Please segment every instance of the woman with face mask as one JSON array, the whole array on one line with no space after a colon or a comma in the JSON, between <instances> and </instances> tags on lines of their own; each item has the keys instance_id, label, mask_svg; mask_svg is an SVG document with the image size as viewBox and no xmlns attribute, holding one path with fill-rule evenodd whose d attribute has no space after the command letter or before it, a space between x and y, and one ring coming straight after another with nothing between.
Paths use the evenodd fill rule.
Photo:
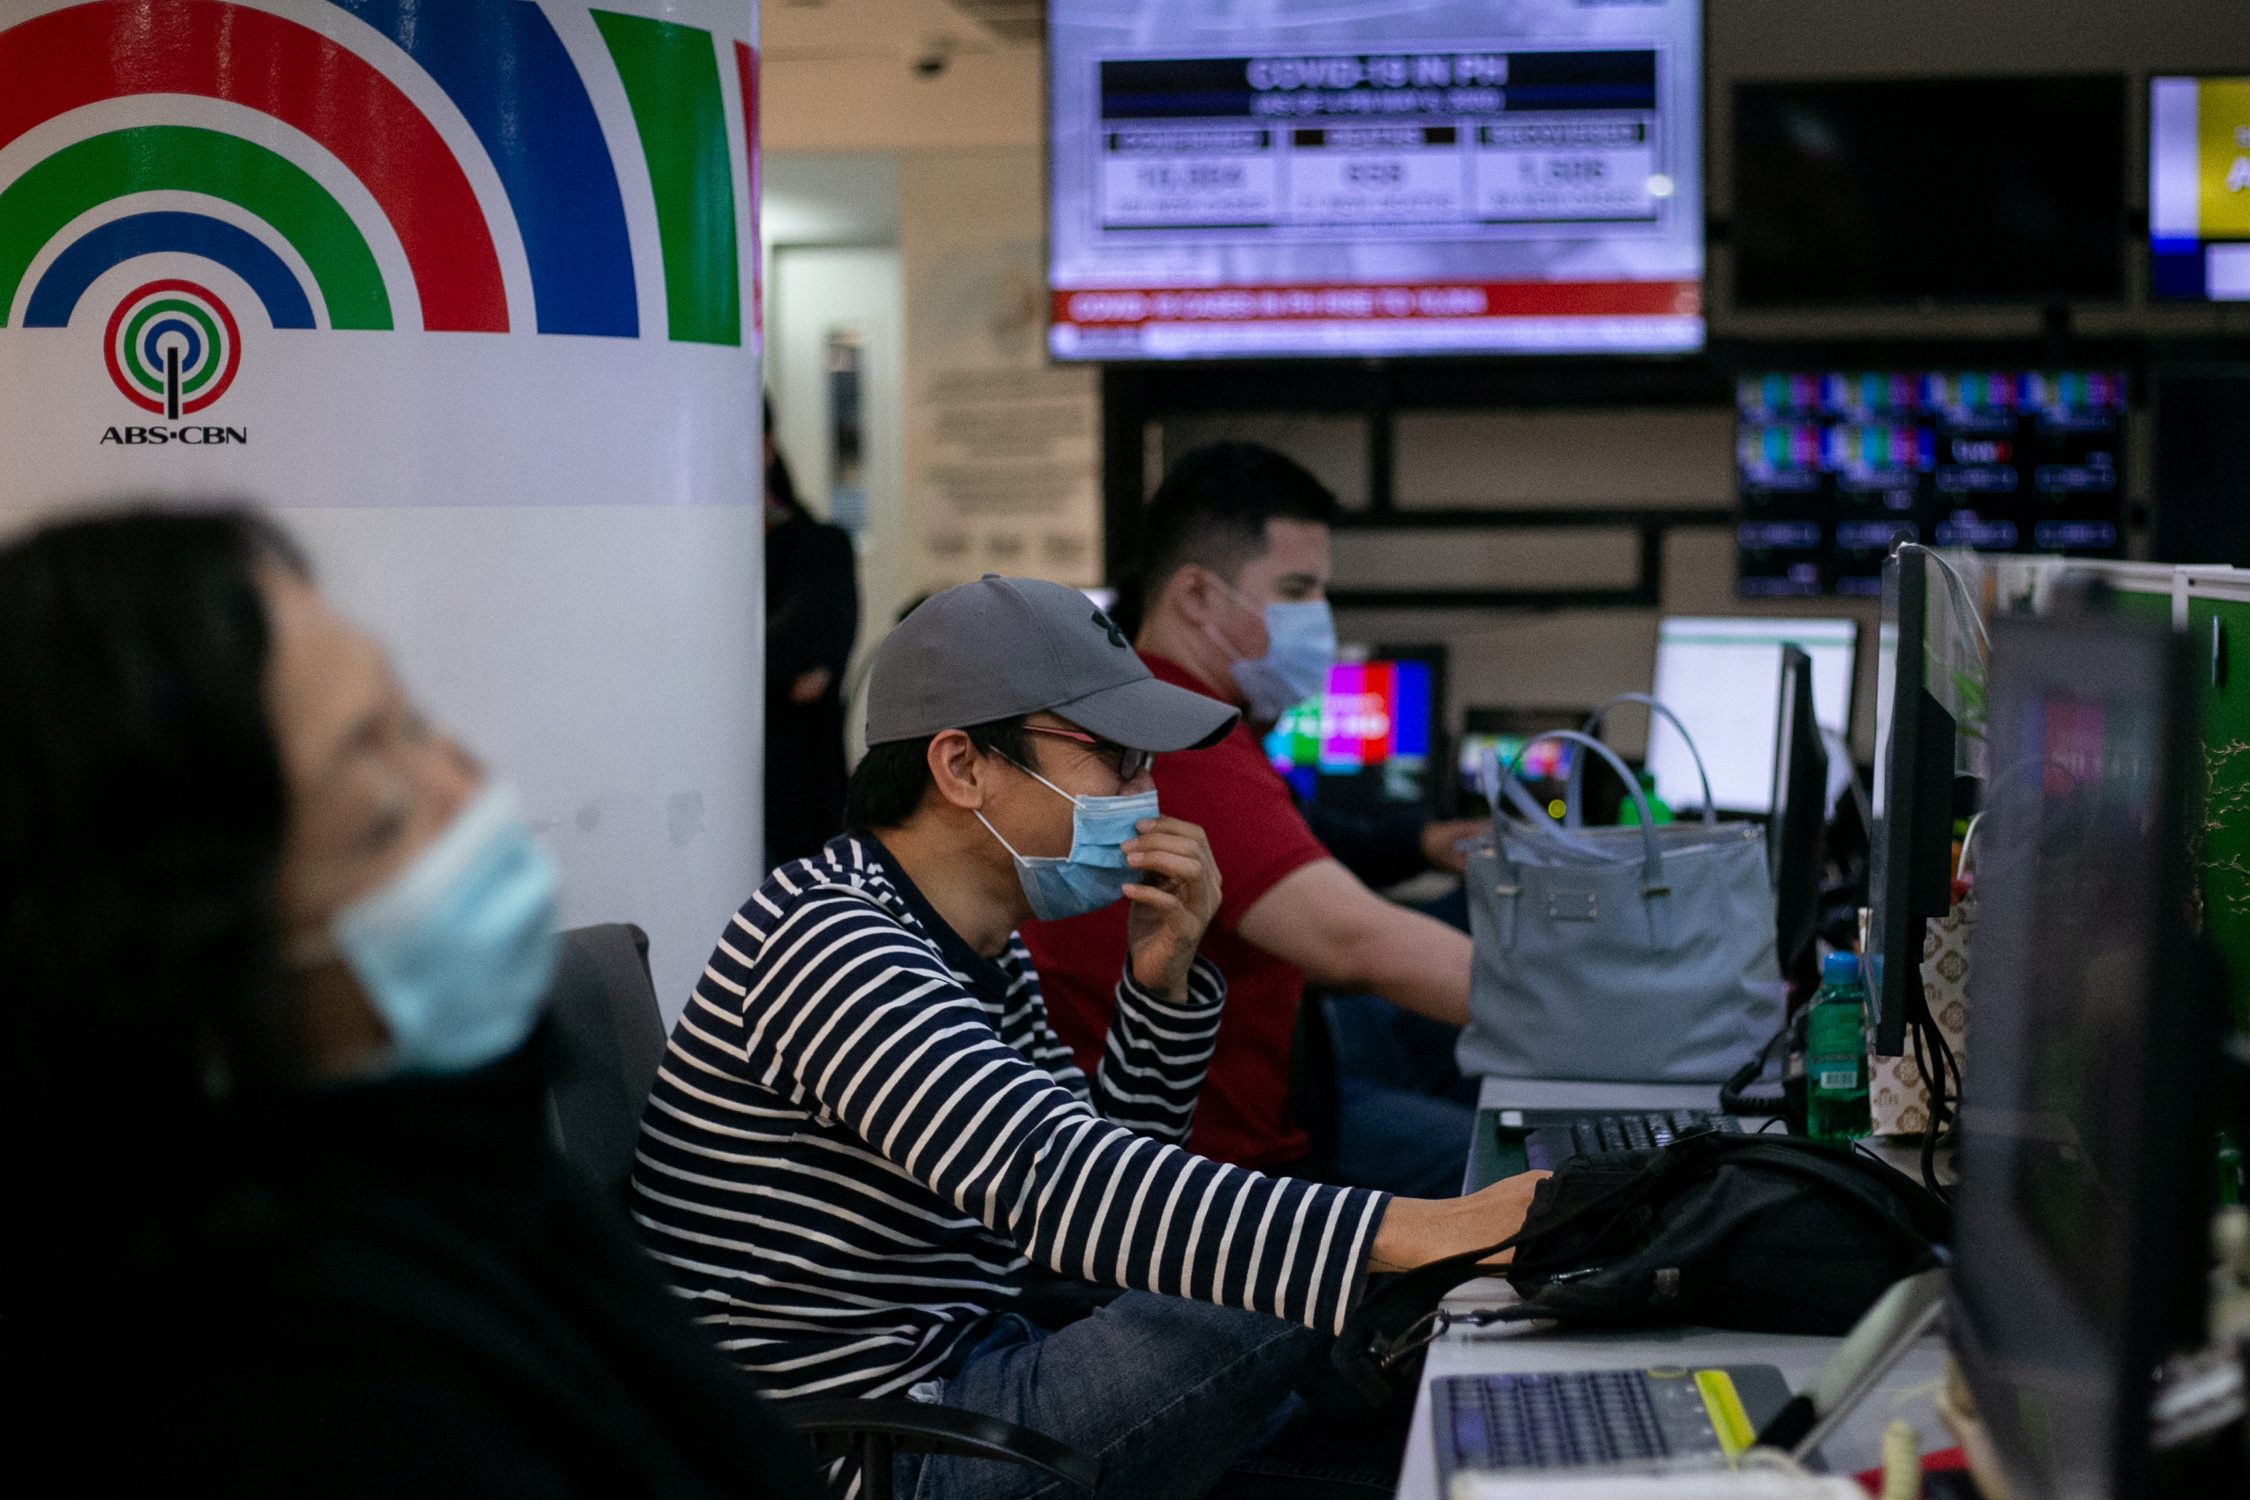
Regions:
<instances>
[{"instance_id":1,"label":"woman with face mask","mask_svg":"<svg viewBox=\"0 0 2250 1500\"><path fill-rule=\"evenodd\" d=\"M53 525L0 552L0 934L11 1177L20 1209L7 1274L15 1367L31 1376L25 1429L75 1465L72 1490L319 1494L808 1495L806 1454L685 1321L616 1215L567 1171L549 1143L542 1006L554 965L555 872L498 784L415 712L374 642L327 606L290 541L253 515L142 513Z\"/></svg>"}]
</instances>

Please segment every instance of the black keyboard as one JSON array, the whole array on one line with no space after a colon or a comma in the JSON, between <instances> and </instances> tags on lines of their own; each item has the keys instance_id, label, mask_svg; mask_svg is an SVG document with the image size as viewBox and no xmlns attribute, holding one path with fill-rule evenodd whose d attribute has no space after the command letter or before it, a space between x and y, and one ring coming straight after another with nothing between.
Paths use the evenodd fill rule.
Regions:
<instances>
[{"instance_id":1,"label":"black keyboard","mask_svg":"<svg viewBox=\"0 0 2250 1500\"><path fill-rule=\"evenodd\" d=\"M1600 1116L1581 1116L1565 1120L1527 1120L1530 1130L1523 1143L1528 1164L1534 1170L1554 1170L1572 1156L1662 1148L1685 1134L1701 1129L1740 1134L1742 1126L1737 1118L1695 1109Z\"/></svg>"}]
</instances>

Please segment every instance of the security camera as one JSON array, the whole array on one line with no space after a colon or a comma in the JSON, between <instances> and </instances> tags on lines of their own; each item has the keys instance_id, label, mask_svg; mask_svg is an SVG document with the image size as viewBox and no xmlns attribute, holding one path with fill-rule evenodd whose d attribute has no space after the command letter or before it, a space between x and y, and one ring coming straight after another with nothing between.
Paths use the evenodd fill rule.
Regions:
<instances>
[{"instance_id":1,"label":"security camera","mask_svg":"<svg viewBox=\"0 0 2250 1500\"><path fill-rule=\"evenodd\" d=\"M912 60L912 67L917 76L928 79L939 77L948 69L956 44L951 37L937 37L926 42Z\"/></svg>"}]
</instances>

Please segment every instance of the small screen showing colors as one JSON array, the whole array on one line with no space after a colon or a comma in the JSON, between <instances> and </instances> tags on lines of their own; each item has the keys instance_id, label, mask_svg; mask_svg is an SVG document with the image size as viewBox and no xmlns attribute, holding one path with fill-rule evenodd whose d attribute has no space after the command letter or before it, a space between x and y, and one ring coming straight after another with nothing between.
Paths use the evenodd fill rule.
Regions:
<instances>
[{"instance_id":1,"label":"small screen showing colors","mask_svg":"<svg viewBox=\"0 0 2250 1500\"><path fill-rule=\"evenodd\" d=\"M1880 595L1882 560L1899 540L1988 551L2114 557L2123 556L2125 377L2115 371L1796 372L1748 375L1738 382L1738 593L1744 598Z\"/></svg>"},{"instance_id":2,"label":"small screen showing colors","mask_svg":"<svg viewBox=\"0 0 2250 1500\"><path fill-rule=\"evenodd\" d=\"M2221 77L2158 77L2151 79L2149 147L2151 294L2154 299L2189 301L2250 301L2250 74Z\"/></svg>"},{"instance_id":3,"label":"small screen showing colors","mask_svg":"<svg viewBox=\"0 0 2250 1500\"><path fill-rule=\"evenodd\" d=\"M1432 742L1433 686L1430 664L1416 660L1337 662L1331 669L1325 694L1289 709L1265 738L1265 749L1273 765L1307 801L1319 795L1323 778L1376 779L1382 800L1421 801Z\"/></svg>"},{"instance_id":4,"label":"small screen showing colors","mask_svg":"<svg viewBox=\"0 0 2250 1500\"><path fill-rule=\"evenodd\" d=\"M1533 744L1534 736L1502 733L1470 733L1463 736L1456 760L1463 790L1491 799L1499 771L1514 764L1519 780L1527 784L1564 781L1569 775L1575 747L1567 740L1542 739Z\"/></svg>"},{"instance_id":5,"label":"small screen showing colors","mask_svg":"<svg viewBox=\"0 0 2250 1500\"><path fill-rule=\"evenodd\" d=\"M1270 0L1252 5L1176 4L1163 0L1048 0L1050 351L1059 360L1106 360L1519 352L1678 352L1704 345L1700 0Z\"/></svg>"}]
</instances>

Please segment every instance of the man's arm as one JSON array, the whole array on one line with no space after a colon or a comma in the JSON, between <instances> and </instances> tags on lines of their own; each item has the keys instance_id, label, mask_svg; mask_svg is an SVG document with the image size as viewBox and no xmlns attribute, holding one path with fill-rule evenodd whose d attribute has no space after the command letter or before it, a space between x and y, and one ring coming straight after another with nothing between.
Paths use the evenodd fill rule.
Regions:
<instances>
[{"instance_id":1,"label":"man's arm","mask_svg":"<svg viewBox=\"0 0 2250 1500\"><path fill-rule=\"evenodd\" d=\"M744 963L723 943L698 984L673 1045L717 1048L710 1071L722 1074L721 1056L746 1059L754 1085L821 1105L872 1149L943 1199L1013 1242L1038 1263L1073 1276L1265 1312L1322 1329L1341 1329L1391 1198L1381 1193L1275 1177L1209 1161L1104 1120L995 1032L981 1002L945 968L928 946L864 896L816 891L797 903L768 931L736 916L759 956ZM1410 1233L1402 1244L1436 1243Z\"/></svg>"},{"instance_id":2,"label":"man's arm","mask_svg":"<svg viewBox=\"0 0 2250 1500\"><path fill-rule=\"evenodd\" d=\"M1197 958L1190 977L1188 1003L1177 1006L1138 985L1129 964L1115 991L1115 1009L1092 1091L1092 1103L1100 1115L1160 1141L1184 1145L1192 1125L1195 1104L1218 1032L1225 991L1225 979L1210 961Z\"/></svg>"},{"instance_id":3,"label":"man's arm","mask_svg":"<svg viewBox=\"0 0 2250 1500\"><path fill-rule=\"evenodd\" d=\"M1333 859L1322 859L1303 865L1276 883L1246 911L1237 929L1246 940L1302 969L1316 986L1339 993L1374 993L1407 1010L1456 1026L1467 1024L1471 957L1471 940L1455 928L1379 898Z\"/></svg>"},{"instance_id":4,"label":"man's arm","mask_svg":"<svg viewBox=\"0 0 2250 1500\"><path fill-rule=\"evenodd\" d=\"M1077 1065L1072 1051L1054 1031L1044 1004L1043 986L1019 934L1001 963L1023 975L1009 999L1030 1004L1032 1037L1025 1054L1054 1077L1056 1082L1103 1117L1157 1140L1183 1145L1191 1129L1195 1104L1217 1036L1226 981L1211 962L1196 956L1188 982L1186 1003L1176 1005L1140 986L1128 964L1114 991L1115 1008L1095 1077L1090 1081Z\"/></svg>"}]
</instances>

